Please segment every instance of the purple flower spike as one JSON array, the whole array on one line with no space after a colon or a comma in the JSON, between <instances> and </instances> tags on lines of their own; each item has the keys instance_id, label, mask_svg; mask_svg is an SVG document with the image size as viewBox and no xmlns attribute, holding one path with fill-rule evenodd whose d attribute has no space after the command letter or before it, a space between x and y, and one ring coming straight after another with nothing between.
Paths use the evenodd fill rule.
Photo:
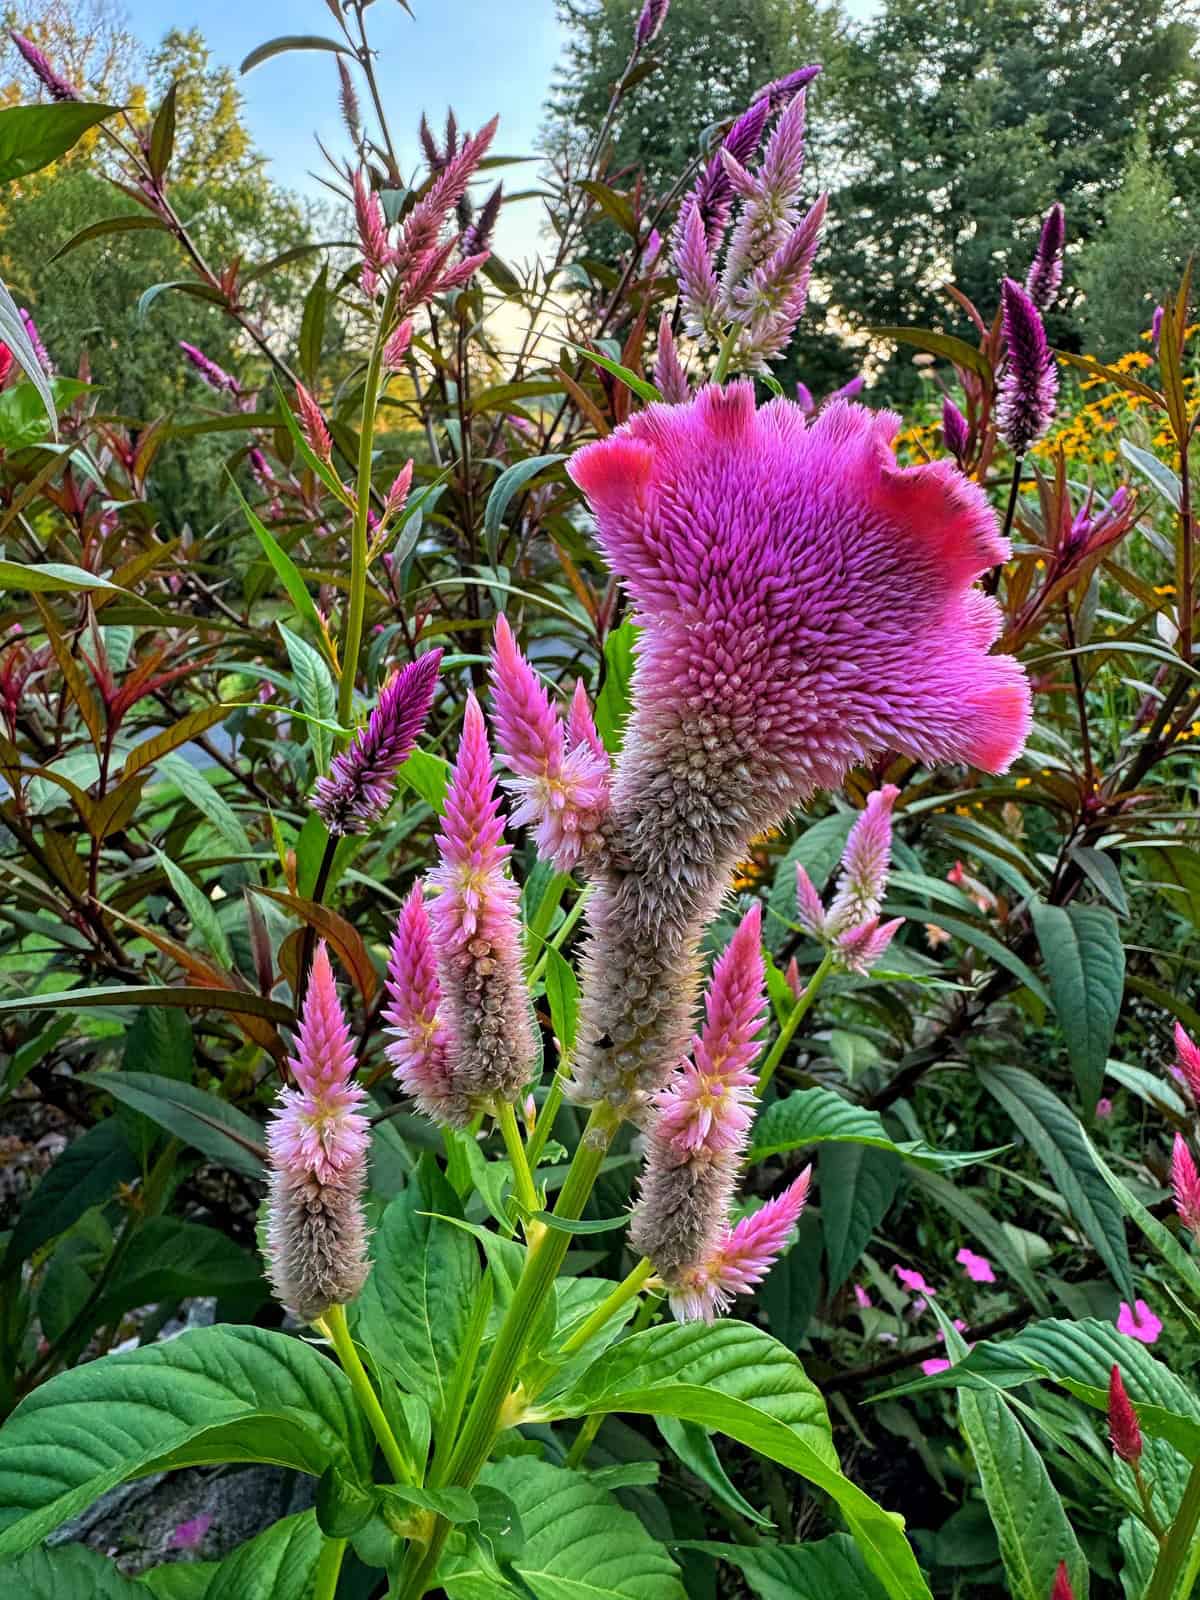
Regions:
<instances>
[{"instance_id":1,"label":"purple flower spike","mask_svg":"<svg viewBox=\"0 0 1200 1600\"><path fill-rule=\"evenodd\" d=\"M432 701L442 652L438 648L406 666L385 685L366 725L358 730L350 747L333 760L329 776L317 780L312 805L333 835L364 832L384 813L391 801L396 772L409 755L422 729Z\"/></svg>"},{"instance_id":2,"label":"purple flower spike","mask_svg":"<svg viewBox=\"0 0 1200 1600\"><path fill-rule=\"evenodd\" d=\"M44 51L25 36L14 30L10 30L10 37L15 47L54 100L61 102L81 100L80 92L53 67Z\"/></svg>"},{"instance_id":3,"label":"purple flower spike","mask_svg":"<svg viewBox=\"0 0 1200 1600\"><path fill-rule=\"evenodd\" d=\"M1024 289L1039 311L1044 313L1052 307L1058 295L1063 275L1063 249L1065 238L1065 215L1063 206L1057 202L1047 214L1043 222L1037 247L1025 281Z\"/></svg>"},{"instance_id":4,"label":"purple flower spike","mask_svg":"<svg viewBox=\"0 0 1200 1600\"><path fill-rule=\"evenodd\" d=\"M639 50L652 42L660 31L668 13L670 0L646 0L637 21L635 35L636 45Z\"/></svg>"},{"instance_id":5,"label":"purple flower spike","mask_svg":"<svg viewBox=\"0 0 1200 1600\"><path fill-rule=\"evenodd\" d=\"M205 383L215 390L227 392L236 396L241 392L239 383L233 376L227 373L214 361L195 346L185 341L180 341L179 346L190 364L199 374Z\"/></svg>"},{"instance_id":6,"label":"purple flower spike","mask_svg":"<svg viewBox=\"0 0 1200 1600\"><path fill-rule=\"evenodd\" d=\"M998 432L1015 456L1021 457L1031 444L1046 432L1054 418L1058 388L1057 370L1038 308L1020 285L1009 277L1004 282L1002 297L1004 331L1007 349L1006 365L1001 379L997 407Z\"/></svg>"},{"instance_id":7,"label":"purple flower spike","mask_svg":"<svg viewBox=\"0 0 1200 1600\"><path fill-rule=\"evenodd\" d=\"M966 457L970 441L970 428L966 417L954 402L947 395L943 401L942 421L943 439L945 446L961 466Z\"/></svg>"},{"instance_id":8,"label":"purple flower spike","mask_svg":"<svg viewBox=\"0 0 1200 1600\"><path fill-rule=\"evenodd\" d=\"M823 72L820 64L811 64L766 84L755 93L754 104L765 100L771 113L784 107Z\"/></svg>"}]
</instances>

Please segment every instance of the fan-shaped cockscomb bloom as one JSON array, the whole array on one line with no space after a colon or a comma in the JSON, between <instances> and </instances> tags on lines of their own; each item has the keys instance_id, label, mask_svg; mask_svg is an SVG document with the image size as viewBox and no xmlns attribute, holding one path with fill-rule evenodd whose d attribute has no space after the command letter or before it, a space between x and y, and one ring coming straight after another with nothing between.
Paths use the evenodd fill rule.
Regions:
<instances>
[{"instance_id":1,"label":"fan-shaped cockscomb bloom","mask_svg":"<svg viewBox=\"0 0 1200 1600\"><path fill-rule=\"evenodd\" d=\"M1061 203L1056 203L1046 215L1043 221L1036 250L1025 280L1025 291L1039 311L1044 313L1050 309L1058 296L1063 274L1063 250L1065 239L1065 212Z\"/></svg>"},{"instance_id":2,"label":"fan-shaped cockscomb bloom","mask_svg":"<svg viewBox=\"0 0 1200 1600\"><path fill-rule=\"evenodd\" d=\"M1009 553L985 495L947 460L901 470L890 449L899 418L834 401L809 425L799 407L781 398L756 411L749 382L707 388L688 406L650 406L609 437L578 451L568 469L596 514L600 543L634 603L640 628L633 697L589 922L575 1072L577 1094L585 1101L608 1100L630 1113L661 1085L685 1052L698 978L696 946L751 838L779 823L817 787L836 787L851 767L891 748L928 762L959 761L1002 772L1022 748L1030 720L1030 692L1021 667L1011 657L986 654L1000 627L999 609L972 581Z\"/></svg>"},{"instance_id":3,"label":"fan-shaped cockscomb bloom","mask_svg":"<svg viewBox=\"0 0 1200 1600\"><path fill-rule=\"evenodd\" d=\"M386 981L387 1005L382 1013L391 1039L386 1050L396 1078L405 1093L414 1099L420 1111L435 1122L464 1126L471 1120L471 1104L455 1090L450 1062L450 1038L440 1006L441 992L429 921L424 902L422 884L415 883L398 917L393 934Z\"/></svg>"},{"instance_id":4,"label":"fan-shaped cockscomb bloom","mask_svg":"<svg viewBox=\"0 0 1200 1600\"><path fill-rule=\"evenodd\" d=\"M1195 1099L1200 1103L1200 1048L1190 1037L1178 1021L1175 1026L1174 1035L1178 1066L1185 1082Z\"/></svg>"},{"instance_id":5,"label":"fan-shaped cockscomb bloom","mask_svg":"<svg viewBox=\"0 0 1200 1600\"><path fill-rule=\"evenodd\" d=\"M1184 1225L1196 1236L1200 1238L1200 1174L1184 1139L1177 1133L1174 1139L1171 1167L1172 1185L1177 1213Z\"/></svg>"},{"instance_id":6,"label":"fan-shaped cockscomb bloom","mask_svg":"<svg viewBox=\"0 0 1200 1600\"><path fill-rule=\"evenodd\" d=\"M1000 381L996 412L997 428L1001 438L1018 458L1048 429L1054 418L1058 388L1057 369L1039 310L1025 290L1012 279L1005 279L1002 294L1003 322L1006 346L1005 366Z\"/></svg>"},{"instance_id":7,"label":"fan-shaped cockscomb bloom","mask_svg":"<svg viewBox=\"0 0 1200 1600\"><path fill-rule=\"evenodd\" d=\"M361 1111L367 1095L353 1082L354 1050L323 941L315 953L297 1035L297 1052L289 1061L296 1087L282 1089L267 1136L270 1177L267 1258L268 1274L279 1299L305 1321L313 1321L333 1304L346 1303L358 1293L367 1274L366 1236L360 1197L365 1180L369 1126Z\"/></svg>"},{"instance_id":8,"label":"fan-shaped cockscomb bloom","mask_svg":"<svg viewBox=\"0 0 1200 1600\"><path fill-rule=\"evenodd\" d=\"M429 882L440 890L429 911L449 1041L450 1079L454 1094L478 1108L497 1097L513 1102L529 1077L535 1049L523 971L518 889L504 867L512 850L504 841L484 717L473 694L468 697L458 755L447 792L442 831L438 836L439 864L429 875Z\"/></svg>"},{"instance_id":9,"label":"fan-shaped cockscomb bloom","mask_svg":"<svg viewBox=\"0 0 1200 1600\"><path fill-rule=\"evenodd\" d=\"M442 651L437 648L405 666L384 686L366 724L358 729L349 748L333 759L329 775L317 780L312 804L333 835L365 831L390 805L396 773L411 752L428 715L436 685Z\"/></svg>"},{"instance_id":10,"label":"fan-shaped cockscomb bloom","mask_svg":"<svg viewBox=\"0 0 1200 1600\"><path fill-rule=\"evenodd\" d=\"M496 619L491 667L493 717L500 757L514 775L505 785L520 801L511 818L514 826L533 825L538 855L566 873L598 847L609 800L609 762L596 754L587 737L568 745L568 729L517 644L505 616Z\"/></svg>"},{"instance_id":11,"label":"fan-shaped cockscomb bloom","mask_svg":"<svg viewBox=\"0 0 1200 1600\"><path fill-rule=\"evenodd\" d=\"M666 1282L670 1307L678 1320L712 1320L715 1315L724 1313L736 1295L746 1293L763 1279L778 1258L807 1201L812 1169L807 1167L785 1191L731 1228L726 1224L714 1251L699 1265Z\"/></svg>"}]
</instances>

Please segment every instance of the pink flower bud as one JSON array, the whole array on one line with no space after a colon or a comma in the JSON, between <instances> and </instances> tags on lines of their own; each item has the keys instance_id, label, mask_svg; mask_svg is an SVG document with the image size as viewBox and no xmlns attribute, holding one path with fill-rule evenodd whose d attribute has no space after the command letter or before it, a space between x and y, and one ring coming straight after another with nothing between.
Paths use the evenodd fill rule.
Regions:
<instances>
[{"instance_id":1,"label":"pink flower bud","mask_svg":"<svg viewBox=\"0 0 1200 1600\"><path fill-rule=\"evenodd\" d=\"M1172 1185L1177 1213L1184 1225L1196 1236L1200 1238L1200 1174L1182 1136L1176 1133L1174 1140L1171 1167Z\"/></svg>"},{"instance_id":2,"label":"pink flower bud","mask_svg":"<svg viewBox=\"0 0 1200 1600\"><path fill-rule=\"evenodd\" d=\"M332 458L332 441L320 407L312 395L302 383L296 383L296 398L301 430L313 453L327 464Z\"/></svg>"},{"instance_id":3,"label":"pink flower bud","mask_svg":"<svg viewBox=\"0 0 1200 1600\"><path fill-rule=\"evenodd\" d=\"M1125 1388L1118 1365L1113 1364L1110 1376L1108 1408L1109 1436L1115 1455L1132 1466L1139 1461L1143 1450L1141 1431L1137 1415Z\"/></svg>"}]
</instances>

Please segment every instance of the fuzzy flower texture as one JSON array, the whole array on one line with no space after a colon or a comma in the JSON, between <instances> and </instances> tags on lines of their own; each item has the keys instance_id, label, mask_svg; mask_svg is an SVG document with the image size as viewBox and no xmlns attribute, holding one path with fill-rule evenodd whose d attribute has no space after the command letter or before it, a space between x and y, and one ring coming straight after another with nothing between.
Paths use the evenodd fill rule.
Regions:
<instances>
[{"instance_id":1,"label":"fuzzy flower texture","mask_svg":"<svg viewBox=\"0 0 1200 1600\"><path fill-rule=\"evenodd\" d=\"M756 411L750 382L708 387L688 405L650 405L612 435L577 452L568 469L595 513L600 544L633 601L640 632L631 714L593 875L574 1091L581 1102L606 1100L635 1117L686 1052L699 978L697 946L751 837L782 822L815 789L837 787L849 769L893 749L925 762L964 762L1003 772L1022 748L1030 723L1030 692L1022 667L1010 656L987 654L1000 629L1000 609L973 581L1009 553L984 492L948 460L900 469L891 450L900 418L834 399L810 423L797 403L778 398ZM864 896L854 889L837 907L846 964L877 959L883 935ZM880 798L871 827L889 803Z\"/></svg>"},{"instance_id":2,"label":"fuzzy flower texture","mask_svg":"<svg viewBox=\"0 0 1200 1600\"><path fill-rule=\"evenodd\" d=\"M880 924L879 913L886 887L891 858L892 808L900 791L891 784L871 794L864 809L852 827L842 858L841 873L828 911L802 864L797 863L797 918L802 930L827 949L835 965L857 974L865 974L881 959L904 920L899 918Z\"/></svg>"},{"instance_id":3,"label":"fuzzy flower texture","mask_svg":"<svg viewBox=\"0 0 1200 1600\"><path fill-rule=\"evenodd\" d=\"M269 1180L267 1270L277 1297L305 1322L312 1322L334 1304L344 1304L355 1297L366 1278L368 1267L361 1195L365 1180L369 1126L361 1111L367 1095L353 1082L354 1052L348 1024L338 998L328 955L323 941L316 949L298 1031L296 1055L288 1060L296 1087L281 1090L268 1132Z\"/></svg>"}]
</instances>

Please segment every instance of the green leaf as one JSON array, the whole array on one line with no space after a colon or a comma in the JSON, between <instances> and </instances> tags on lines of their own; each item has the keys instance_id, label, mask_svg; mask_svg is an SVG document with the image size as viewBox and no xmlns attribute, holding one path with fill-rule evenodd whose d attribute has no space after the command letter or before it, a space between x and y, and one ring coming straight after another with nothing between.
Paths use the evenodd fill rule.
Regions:
<instances>
[{"instance_id":1,"label":"green leaf","mask_svg":"<svg viewBox=\"0 0 1200 1600\"><path fill-rule=\"evenodd\" d=\"M894 1141L887 1132L880 1115L850 1101L833 1089L815 1087L796 1091L772 1103L761 1112L753 1128L748 1162L755 1163L774 1155L830 1143L847 1143L871 1146L900 1155L917 1166L933 1169L955 1169L994 1157L1000 1151L993 1149L977 1152L939 1152L920 1141Z\"/></svg>"},{"instance_id":2,"label":"green leaf","mask_svg":"<svg viewBox=\"0 0 1200 1600\"><path fill-rule=\"evenodd\" d=\"M73 147L87 131L118 111L120 107L77 101L69 101L52 104L20 106L0 111L0 182L7 183L35 172L55 161Z\"/></svg>"},{"instance_id":3,"label":"green leaf","mask_svg":"<svg viewBox=\"0 0 1200 1600\"><path fill-rule=\"evenodd\" d=\"M698 1423L681 1421L672 1417L664 1416L656 1419L658 1428L664 1439L685 1466L707 1486L717 1500L735 1513L758 1527L769 1528L773 1526L770 1520L751 1505L730 1480L715 1448L709 1431Z\"/></svg>"},{"instance_id":4,"label":"green leaf","mask_svg":"<svg viewBox=\"0 0 1200 1600\"><path fill-rule=\"evenodd\" d=\"M141 1170L119 1124L112 1119L98 1122L67 1146L42 1178L25 1205L10 1236L3 1264L7 1272L51 1239L73 1225L90 1207L109 1201L120 1184L132 1182Z\"/></svg>"},{"instance_id":5,"label":"green leaf","mask_svg":"<svg viewBox=\"0 0 1200 1600\"><path fill-rule=\"evenodd\" d=\"M348 506L352 505L345 488L332 466L316 455L296 420L292 407L284 393L276 374L274 382L279 412L283 423L303 461L325 485L335 497ZM406 510L406 516L414 509L411 497Z\"/></svg>"},{"instance_id":6,"label":"green leaf","mask_svg":"<svg viewBox=\"0 0 1200 1600\"><path fill-rule=\"evenodd\" d=\"M176 126L177 82L172 82L165 94L157 112L152 126L149 151L149 166L155 178L161 180L168 169L174 148Z\"/></svg>"},{"instance_id":7,"label":"green leaf","mask_svg":"<svg viewBox=\"0 0 1200 1600\"><path fill-rule=\"evenodd\" d=\"M1049 1302L1043 1288L1022 1257L1014 1248L1004 1229L988 1209L964 1190L940 1174L918 1169L913 1178L914 1184L972 1233L983 1246L985 1253L992 1257L1024 1292L1039 1313L1046 1314L1049 1309Z\"/></svg>"},{"instance_id":8,"label":"green leaf","mask_svg":"<svg viewBox=\"0 0 1200 1600\"><path fill-rule=\"evenodd\" d=\"M741 1322L719 1321L711 1325L695 1324L657 1328L629 1337L605 1352L568 1393L548 1408L555 1417L620 1412L671 1416L712 1427L801 1475L832 1498L842 1512L872 1572L895 1600L926 1600L930 1594L903 1533L903 1520L884 1511L840 1472L823 1401L794 1356L763 1331Z\"/></svg>"},{"instance_id":9,"label":"green leaf","mask_svg":"<svg viewBox=\"0 0 1200 1600\"><path fill-rule=\"evenodd\" d=\"M90 224L77 232L47 259L47 266L67 255L83 244L97 238L133 231L166 231L165 224L156 217L139 213L125 213Z\"/></svg>"},{"instance_id":10,"label":"green leaf","mask_svg":"<svg viewBox=\"0 0 1200 1600\"><path fill-rule=\"evenodd\" d=\"M637 217L632 203L627 195L616 191L597 180L582 180L577 186L590 196L619 228L636 238L638 228Z\"/></svg>"},{"instance_id":11,"label":"green leaf","mask_svg":"<svg viewBox=\"0 0 1200 1600\"><path fill-rule=\"evenodd\" d=\"M1086 1600L1089 1584L1088 1567L1040 1455L1000 1394L964 1390L959 1397L959 1418L979 1471L985 1499L998 1537L1012 1600L1047 1600L1060 1561L1066 1561L1076 1600Z\"/></svg>"},{"instance_id":12,"label":"green leaf","mask_svg":"<svg viewBox=\"0 0 1200 1600\"><path fill-rule=\"evenodd\" d=\"M36 593L52 592L69 593L91 590L98 590L119 594L136 601L135 596L104 578L73 565L61 563L28 564L9 561L0 561L0 591L12 589Z\"/></svg>"},{"instance_id":13,"label":"green leaf","mask_svg":"<svg viewBox=\"0 0 1200 1600\"><path fill-rule=\"evenodd\" d=\"M1034 927L1046 967L1052 998L1065 1038L1072 1071L1087 1113L1090 1117L1102 1092L1104 1071L1119 1014L1124 986L1125 960L1119 927L1113 913L1104 907L1072 905L1065 908L1034 900L1031 904Z\"/></svg>"},{"instance_id":14,"label":"green leaf","mask_svg":"<svg viewBox=\"0 0 1200 1600\"><path fill-rule=\"evenodd\" d=\"M318 774L326 773L332 754L333 744L332 735L324 723L337 721L337 692L328 668L319 652L281 623L277 623L278 629L285 642L303 709L311 720L307 724L315 768Z\"/></svg>"},{"instance_id":15,"label":"green leaf","mask_svg":"<svg viewBox=\"0 0 1200 1600\"><path fill-rule=\"evenodd\" d=\"M345 43L324 36L308 35L287 35L274 38L255 48L243 59L239 71L244 75L261 63L277 55L291 51L326 51L341 54L353 54Z\"/></svg>"},{"instance_id":16,"label":"green leaf","mask_svg":"<svg viewBox=\"0 0 1200 1600\"><path fill-rule=\"evenodd\" d=\"M477 1250L462 1231L428 1212L456 1212L456 1200L439 1172L423 1164L422 1183L413 1184L389 1203L375 1236L375 1265L354 1309L355 1335L394 1370L405 1388L427 1400L436 1421L442 1412L453 1381L455 1363L470 1322L480 1278Z\"/></svg>"},{"instance_id":17,"label":"green leaf","mask_svg":"<svg viewBox=\"0 0 1200 1600\"><path fill-rule=\"evenodd\" d=\"M838 1290L847 1279L892 1203L901 1181L902 1165L898 1154L868 1146L831 1144L823 1147L819 1158L820 1168L821 1218L831 1295Z\"/></svg>"},{"instance_id":18,"label":"green leaf","mask_svg":"<svg viewBox=\"0 0 1200 1600\"><path fill-rule=\"evenodd\" d=\"M1105 898L1119 916L1125 917L1129 916L1129 908L1119 870L1112 857L1102 850L1076 845L1071 852L1071 856L1092 883Z\"/></svg>"},{"instance_id":19,"label":"green leaf","mask_svg":"<svg viewBox=\"0 0 1200 1600\"><path fill-rule=\"evenodd\" d=\"M953 336L917 328L894 326L871 327L868 331L875 337L909 345L947 359L956 365L977 373L990 383L992 376L992 369L986 356L978 349Z\"/></svg>"},{"instance_id":20,"label":"green leaf","mask_svg":"<svg viewBox=\"0 0 1200 1600\"><path fill-rule=\"evenodd\" d=\"M239 1547L221 1561L212 1575L206 1591L205 1600L310 1600L314 1575L324 1541L313 1510L308 1510L278 1521Z\"/></svg>"},{"instance_id":21,"label":"green leaf","mask_svg":"<svg viewBox=\"0 0 1200 1600\"><path fill-rule=\"evenodd\" d=\"M548 945L546 949L545 987L554 1031L566 1056L572 1055L575 1042L580 999L579 985L572 967L556 948Z\"/></svg>"},{"instance_id":22,"label":"green leaf","mask_svg":"<svg viewBox=\"0 0 1200 1600\"><path fill-rule=\"evenodd\" d=\"M443 758L421 749L414 749L398 770L397 777L412 789L438 816L443 812L451 765Z\"/></svg>"},{"instance_id":23,"label":"green leaf","mask_svg":"<svg viewBox=\"0 0 1200 1600\"><path fill-rule=\"evenodd\" d=\"M148 1117L158 1125L211 1158L255 1178L262 1178L266 1154L261 1127L248 1116L221 1098L188 1083L146 1072L97 1071L79 1075L79 1081L84 1082Z\"/></svg>"},{"instance_id":24,"label":"green leaf","mask_svg":"<svg viewBox=\"0 0 1200 1600\"><path fill-rule=\"evenodd\" d=\"M1007 1112L1049 1173L1056 1190L1104 1262L1125 1299L1131 1304L1136 1297L1121 1210L1096 1170L1080 1121L1053 1091L1030 1074L1017 1067L991 1065L978 1070L979 1080Z\"/></svg>"},{"instance_id":25,"label":"green leaf","mask_svg":"<svg viewBox=\"0 0 1200 1600\"><path fill-rule=\"evenodd\" d=\"M313 383L319 368L324 339L328 302L327 280L328 276L328 260L322 265L304 300L298 348L302 375L309 384Z\"/></svg>"},{"instance_id":26,"label":"green leaf","mask_svg":"<svg viewBox=\"0 0 1200 1600\"><path fill-rule=\"evenodd\" d=\"M199 811L231 849L238 854L250 854L253 848L242 822L215 782L210 782L208 774L195 766L183 756L168 754L158 758L159 774L178 788L186 799Z\"/></svg>"},{"instance_id":27,"label":"green leaf","mask_svg":"<svg viewBox=\"0 0 1200 1600\"><path fill-rule=\"evenodd\" d=\"M490 1464L481 1475L481 1484L504 1494L517 1508L525 1541L511 1564L536 1600L686 1600L678 1568L666 1549L646 1531L638 1517L622 1508L607 1490L584 1476L522 1455ZM465 1550L444 1560L437 1576L451 1600L497 1600L514 1592L487 1569L477 1551Z\"/></svg>"},{"instance_id":28,"label":"green leaf","mask_svg":"<svg viewBox=\"0 0 1200 1600\"><path fill-rule=\"evenodd\" d=\"M567 341L579 353L618 379L642 399L648 403L661 402L662 396L660 392L654 385L639 377L629 369L601 353Z\"/></svg>"},{"instance_id":29,"label":"green leaf","mask_svg":"<svg viewBox=\"0 0 1200 1600\"><path fill-rule=\"evenodd\" d=\"M627 1212L619 1216L600 1219L572 1219L560 1217L549 1211L537 1211L533 1215L547 1226L572 1235L584 1236L613 1231L628 1226L631 1214Z\"/></svg>"},{"instance_id":30,"label":"green leaf","mask_svg":"<svg viewBox=\"0 0 1200 1600\"><path fill-rule=\"evenodd\" d=\"M499 564L499 537L505 513L514 496L537 474L565 459L561 452L522 459L504 470L497 479L489 494L484 513L483 528L489 562L494 567Z\"/></svg>"},{"instance_id":31,"label":"green leaf","mask_svg":"<svg viewBox=\"0 0 1200 1600\"><path fill-rule=\"evenodd\" d=\"M291 558L261 521L245 499L231 474L230 481L248 522L270 563L283 585L299 617L311 625L317 637L323 637L322 625L314 603L297 568Z\"/></svg>"},{"instance_id":32,"label":"green leaf","mask_svg":"<svg viewBox=\"0 0 1200 1600\"><path fill-rule=\"evenodd\" d=\"M609 755L616 755L621 749L625 726L631 706L631 689L635 663L635 646L639 630L629 618L607 635L604 647L604 677L595 707L595 720L600 737Z\"/></svg>"},{"instance_id":33,"label":"green leaf","mask_svg":"<svg viewBox=\"0 0 1200 1600\"><path fill-rule=\"evenodd\" d=\"M989 956L1013 975L1044 1003L1049 1003L1050 997L1045 987L1033 971L1000 940L971 922L937 911L936 917L937 924L981 953ZM895 904L889 900L885 905L888 916L902 916L923 922L930 920L929 908L908 904Z\"/></svg>"},{"instance_id":34,"label":"green leaf","mask_svg":"<svg viewBox=\"0 0 1200 1600\"><path fill-rule=\"evenodd\" d=\"M1151 484L1174 512L1178 513L1182 502L1182 485L1180 477L1154 454L1133 444L1130 440L1122 437L1119 441L1120 452Z\"/></svg>"},{"instance_id":35,"label":"green leaf","mask_svg":"<svg viewBox=\"0 0 1200 1600\"><path fill-rule=\"evenodd\" d=\"M56 1376L25 1399L0 1432L0 1557L21 1554L110 1489L131 1478L186 1466L257 1460L320 1476L330 1464L363 1481L374 1453L347 1379L333 1363L299 1340L257 1328L216 1326L185 1333L171 1340L102 1359Z\"/></svg>"},{"instance_id":36,"label":"green leaf","mask_svg":"<svg viewBox=\"0 0 1200 1600\"><path fill-rule=\"evenodd\" d=\"M33 382L19 382L0 393L0 444L11 452L42 443L50 429L43 394ZM56 408L61 409L80 394L86 392L89 386L76 380L54 377L48 381Z\"/></svg>"},{"instance_id":37,"label":"green leaf","mask_svg":"<svg viewBox=\"0 0 1200 1600\"><path fill-rule=\"evenodd\" d=\"M161 1005L203 1009L213 1008L237 1014L254 1015L290 1025L295 1020L291 1008L255 993L187 986L145 985L117 985L29 995L0 1002L0 1014L42 1010L78 1009L82 1007Z\"/></svg>"},{"instance_id":38,"label":"green leaf","mask_svg":"<svg viewBox=\"0 0 1200 1600\"><path fill-rule=\"evenodd\" d=\"M213 703L187 713L174 724L136 745L126 758L122 768L122 780L127 779L151 764L194 739L225 718L234 707L223 703Z\"/></svg>"},{"instance_id":39,"label":"green leaf","mask_svg":"<svg viewBox=\"0 0 1200 1600\"><path fill-rule=\"evenodd\" d=\"M15 302L5 285L0 282L0 336L12 349L19 363L41 397L50 423L53 436L57 439L57 420L53 390L48 376L42 367Z\"/></svg>"},{"instance_id":40,"label":"green leaf","mask_svg":"<svg viewBox=\"0 0 1200 1600\"><path fill-rule=\"evenodd\" d=\"M82 1544L67 1544L51 1549L43 1547L31 1550L17 1560L0 1566L0 1591L27 1600L146 1600L145 1588L119 1571L111 1559Z\"/></svg>"},{"instance_id":41,"label":"green leaf","mask_svg":"<svg viewBox=\"0 0 1200 1600\"><path fill-rule=\"evenodd\" d=\"M222 967L229 972L233 966L233 957L226 934L220 923L216 909L211 900L188 875L181 866L162 851L156 849L155 853L161 867L182 904L195 930Z\"/></svg>"},{"instance_id":42,"label":"green leaf","mask_svg":"<svg viewBox=\"0 0 1200 1600\"><path fill-rule=\"evenodd\" d=\"M687 1541L680 1547L700 1551L738 1568L759 1600L881 1600L885 1592L872 1576L850 1537L839 1533L816 1542L797 1545L736 1546L709 1541Z\"/></svg>"},{"instance_id":43,"label":"green leaf","mask_svg":"<svg viewBox=\"0 0 1200 1600\"><path fill-rule=\"evenodd\" d=\"M134 1232L114 1277L95 1305L93 1319L97 1328L117 1320L133 1307L160 1302L174 1304L191 1296L253 1296L260 1302L268 1297L259 1264L248 1252L214 1228L165 1216L149 1218Z\"/></svg>"}]
</instances>

